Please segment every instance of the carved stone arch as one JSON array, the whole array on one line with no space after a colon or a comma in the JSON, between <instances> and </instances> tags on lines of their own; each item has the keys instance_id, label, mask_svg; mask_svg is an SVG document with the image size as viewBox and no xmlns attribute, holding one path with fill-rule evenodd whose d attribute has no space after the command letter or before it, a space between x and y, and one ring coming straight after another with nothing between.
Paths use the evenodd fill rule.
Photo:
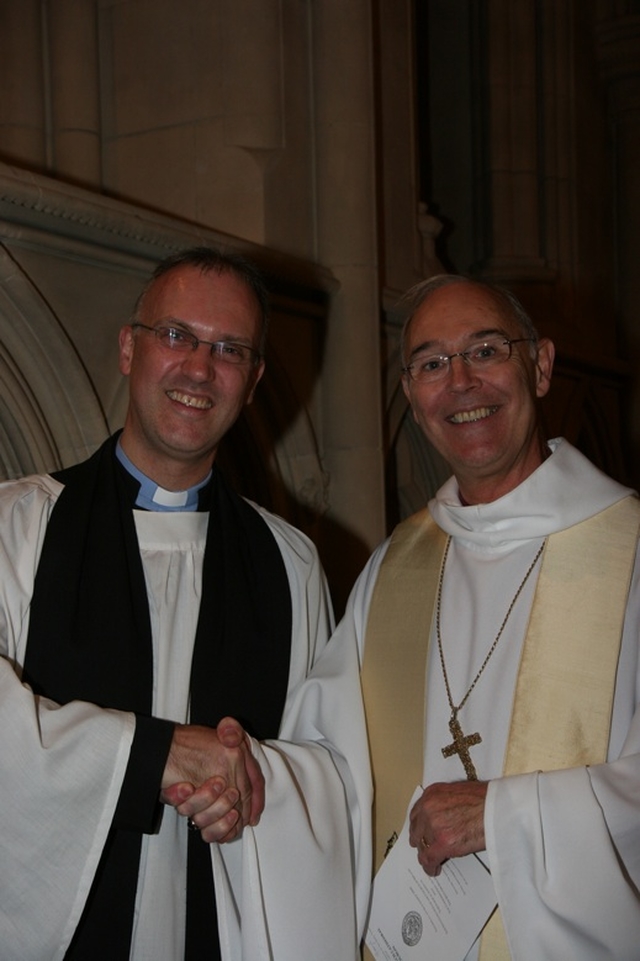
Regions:
<instances>
[{"instance_id":1,"label":"carved stone arch","mask_svg":"<svg viewBox=\"0 0 640 961\"><path fill-rule=\"evenodd\" d=\"M0 472L3 478L50 470L68 465L91 452L95 445L91 440L107 432L106 422L91 382L70 341L52 310L29 278L17 264L4 247L0 244L0 424Z\"/></svg>"},{"instance_id":2,"label":"carved stone arch","mask_svg":"<svg viewBox=\"0 0 640 961\"><path fill-rule=\"evenodd\" d=\"M57 465L54 442L42 411L34 394L20 369L15 364L0 341L0 479L8 479L39 470L39 464Z\"/></svg>"}]
</instances>

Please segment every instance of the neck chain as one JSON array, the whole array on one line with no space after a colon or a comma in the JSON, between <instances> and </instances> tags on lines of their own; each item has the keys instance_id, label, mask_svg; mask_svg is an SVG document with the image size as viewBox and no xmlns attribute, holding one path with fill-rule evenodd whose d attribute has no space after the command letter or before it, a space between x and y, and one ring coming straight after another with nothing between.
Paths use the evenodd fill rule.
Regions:
<instances>
[{"instance_id":1,"label":"neck chain","mask_svg":"<svg viewBox=\"0 0 640 961\"><path fill-rule=\"evenodd\" d=\"M449 535L445 549L438 584L436 607L436 634L441 665L451 716L448 724L454 742L442 748L442 753L445 758L458 754L466 772L468 780L477 780L477 774L469 752L471 746L481 743L482 739L478 732L465 737L458 719L458 714L465 704L485 669L498 644L510 615L518 599L542 553L546 540L541 545L510 603L496 636L485 658L466 693L458 705L454 705L445 663L441 634L441 603L444 573L451 540Z\"/></svg>"}]
</instances>

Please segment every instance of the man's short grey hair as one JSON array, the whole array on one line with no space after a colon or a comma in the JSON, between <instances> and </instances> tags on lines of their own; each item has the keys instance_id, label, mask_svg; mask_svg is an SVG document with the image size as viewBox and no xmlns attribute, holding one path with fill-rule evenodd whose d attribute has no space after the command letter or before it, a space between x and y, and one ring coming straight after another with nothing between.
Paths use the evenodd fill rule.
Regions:
<instances>
[{"instance_id":1,"label":"man's short grey hair","mask_svg":"<svg viewBox=\"0 0 640 961\"><path fill-rule=\"evenodd\" d=\"M493 299L501 315L508 321L515 323L524 338L531 340L533 349L536 349L539 338L538 333L530 317L520 302L511 291L500 285L480 281L466 276L454 274L439 274L422 281L410 288L400 300L399 307L405 317L401 337L401 355L405 359L405 344L408 327L417 310L428 301L435 292L445 287L464 284L475 286L487 292Z\"/></svg>"},{"instance_id":2,"label":"man's short grey hair","mask_svg":"<svg viewBox=\"0 0 640 961\"><path fill-rule=\"evenodd\" d=\"M258 349L261 355L264 354L269 318L269 302L266 284L260 270L253 263L234 251L224 250L207 246L194 246L169 256L158 264L140 294L134 306L133 321L139 320L146 295L159 278L178 268L186 266L194 267L204 273L214 271L219 274L231 274L248 288L253 295L259 310L261 324Z\"/></svg>"}]
</instances>

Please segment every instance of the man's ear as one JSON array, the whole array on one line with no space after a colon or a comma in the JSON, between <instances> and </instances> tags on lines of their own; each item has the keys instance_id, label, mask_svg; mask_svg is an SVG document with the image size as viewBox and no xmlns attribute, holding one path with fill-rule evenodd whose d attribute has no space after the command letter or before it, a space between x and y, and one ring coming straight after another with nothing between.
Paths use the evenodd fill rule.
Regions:
<instances>
[{"instance_id":1,"label":"man's ear","mask_svg":"<svg viewBox=\"0 0 640 961\"><path fill-rule=\"evenodd\" d=\"M252 376L252 381L249 387L245 402L246 406L252 403L256 387L263 375L265 368L265 363L262 359L259 364L254 369Z\"/></svg>"},{"instance_id":2,"label":"man's ear","mask_svg":"<svg viewBox=\"0 0 640 961\"><path fill-rule=\"evenodd\" d=\"M418 422L412 402L411 391L410 384L411 386L411 379L409 373L402 373L401 380L402 388L406 398L411 408L414 421Z\"/></svg>"},{"instance_id":3,"label":"man's ear","mask_svg":"<svg viewBox=\"0 0 640 961\"><path fill-rule=\"evenodd\" d=\"M550 387L552 373L555 354L555 347L551 340L547 338L542 338L538 344L538 354L535 366L536 390L536 396L540 398L546 395Z\"/></svg>"},{"instance_id":4,"label":"man's ear","mask_svg":"<svg viewBox=\"0 0 640 961\"><path fill-rule=\"evenodd\" d=\"M132 359L134 347L134 333L130 324L122 327L119 333L119 369L122 374L126 376L130 373Z\"/></svg>"},{"instance_id":5,"label":"man's ear","mask_svg":"<svg viewBox=\"0 0 640 961\"><path fill-rule=\"evenodd\" d=\"M411 404L411 399L410 384L411 382L409 374L404 371L401 376L401 382L403 391L408 402Z\"/></svg>"}]
</instances>

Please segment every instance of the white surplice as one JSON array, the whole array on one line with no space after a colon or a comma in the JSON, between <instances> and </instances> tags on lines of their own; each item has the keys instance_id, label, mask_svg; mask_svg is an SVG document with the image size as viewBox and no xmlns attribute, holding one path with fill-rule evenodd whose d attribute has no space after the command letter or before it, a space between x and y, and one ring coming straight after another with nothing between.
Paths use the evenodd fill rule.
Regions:
<instances>
[{"instance_id":1,"label":"white surplice","mask_svg":"<svg viewBox=\"0 0 640 961\"><path fill-rule=\"evenodd\" d=\"M253 746L265 770L267 807L259 825L237 842L212 848L224 961L354 961L363 921L356 922L354 864L366 878L368 821L357 816L358 803L369 800L368 772L364 763L354 779L341 760L340 735L344 732L346 753L361 753L362 722L358 710L357 662L337 676L315 679L302 697L300 686L325 646L332 624L325 580L314 548L306 537L275 516L256 508L269 526L282 553L291 591L293 615L289 692L282 725L282 741ZM61 487L52 477L40 476L0 485L0 718L3 734L0 767L4 798L0 811L2 857L0 877L0 956L3 961L47 961L63 957L81 913L117 803L135 727L134 715L75 702L62 707L33 696L18 677L24 659L33 581L48 519ZM188 722L191 655L196 628L208 514L134 512L149 598L154 650L153 714L179 722ZM183 954L186 870L186 823L168 806L164 811L159 834L143 838L131 957L137 961L177 961ZM286 740L295 723L298 736L312 743L290 745ZM325 737L333 741L334 755L320 745ZM348 706L356 700L355 724Z\"/></svg>"},{"instance_id":2,"label":"white surplice","mask_svg":"<svg viewBox=\"0 0 640 961\"><path fill-rule=\"evenodd\" d=\"M487 854L514 960L519 961L557 961L561 959L636 961L640 956L640 634L640 564L636 561L626 613L616 687L607 765L501 778L518 665L539 568L535 568L513 609L496 649L458 717L465 734L480 732L483 741L470 749L479 779L490 781L485 817ZM461 507L454 478L445 483L429 506L435 520L452 538L442 594L441 629L445 662L455 705L462 701L492 645L510 603L545 537L580 522L623 498L630 492L601 473L564 440L552 441L553 455L518 488L491 504ZM427 717L423 785L465 778L459 757L443 758L441 748L452 741L448 725L450 714L437 645L432 636L427 674ZM362 656L368 612L377 574L388 545L386 541L374 554L355 587L337 634L345 645L354 638ZM477 944L467 958L477 958ZM390 638L389 657L393 657L393 642Z\"/></svg>"}]
</instances>

